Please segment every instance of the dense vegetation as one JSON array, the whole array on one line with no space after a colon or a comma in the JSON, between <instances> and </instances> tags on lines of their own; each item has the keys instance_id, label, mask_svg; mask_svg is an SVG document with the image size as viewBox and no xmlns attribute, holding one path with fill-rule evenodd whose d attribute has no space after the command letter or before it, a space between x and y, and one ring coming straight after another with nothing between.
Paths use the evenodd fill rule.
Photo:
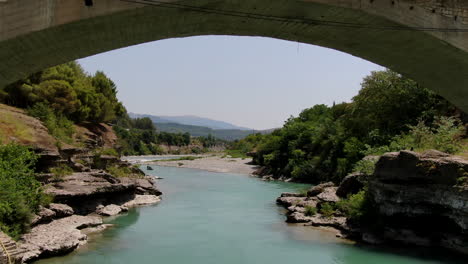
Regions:
<instances>
[{"instance_id":1,"label":"dense vegetation","mask_svg":"<svg viewBox=\"0 0 468 264\"><path fill-rule=\"evenodd\" d=\"M140 118L131 118L127 117L120 118L114 127L114 130L119 138L120 153L124 155L141 155L164 154L165 152L161 145L183 147L186 149L183 153L179 150L173 154L188 154L192 153L197 154L209 151L209 148L217 146L224 146L226 141L218 139L211 135L193 138L188 132L182 133L178 133L158 132L156 127L150 118L146 117Z\"/></svg>"},{"instance_id":2,"label":"dense vegetation","mask_svg":"<svg viewBox=\"0 0 468 264\"><path fill-rule=\"evenodd\" d=\"M90 123L110 123L114 125L114 129L119 138L119 154L130 155L164 154L164 150L160 146L161 144L181 147L191 145L194 141L189 133L173 133L158 131L152 121L148 118L130 118L125 108L117 98L117 90L114 82L102 72L97 72L93 75L87 74L78 63L72 62L46 69L8 86L0 89L0 103L26 109L28 114L41 120L51 133L58 141L73 144L73 136L75 132L75 124ZM201 145L193 148L193 153L202 152L205 147L212 146L214 142L210 135L194 140Z\"/></svg>"},{"instance_id":3,"label":"dense vegetation","mask_svg":"<svg viewBox=\"0 0 468 264\"><path fill-rule=\"evenodd\" d=\"M330 107L323 105L317 105L305 110L297 117L292 117L286 121L283 127L268 135L251 135L231 145L231 152L246 153L255 149L254 162L264 167L267 173L277 176L291 177L298 181L311 182L333 181L338 183L348 173L358 166L365 167L372 166L359 161L366 155L382 154L383 152L410 149L420 150L432 148L451 153L459 151L461 146L460 142L465 133L462 113L444 99L419 85L413 81L389 70L374 73L364 79L359 94L349 103L336 104Z\"/></svg>"},{"instance_id":4,"label":"dense vegetation","mask_svg":"<svg viewBox=\"0 0 468 264\"><path fill-rule=\"evenodd\" d=\"M103 72L97 72L93 75L86 74L79 64L75 62L72 62L49 68L28 77L15 83L0 89L0 102L6 104L17 107L28 109L29 114L41 120L46 126L52 135L61 140L70 143L72 134L74 133L73 124L87 122L93 123L108 122L113 122L118 118L122 116L126 111L122 103L118 101L116 86Z\"/></svg>"},{"instance_id":5,"label":"dense vegetation","mask_svg":"<svg viewBox=\"0 0 468 264\"><path fill-rule=\"evenodd\" d=\"M28 229L32 214L36 212L41 204L43 205L49 202L48 196L43 193L41 185L34 177L34 167L36 160L35 154L26 147L10 144L8 145L0 145L0 229L14 238L17 238Z\"/></svg>"},{"instance_id":6,"label":"dense vegetation","mask_svg":"<svg viewBox=\"0 0 468 264\"><path fill-rule=\"evenodd\" d=\"M19 81L0 90L0 102L21 108L31 108L35 105L41 103L48 106L56 115L63 116L76 123L85 122L91 122L95 123L104 122L111 122L124 113L125 109L122 104L116 97L117 93L115 84L102 72L97 72L93 75L86 74L79 64L75 62L72 62L49 68L32 75L25 79Z\"/></svg>"},{"instance_id":7,"label":"dense vegetation","mask_svg":"<svg viewBox=\"0 0 468 264\"><path fill-rule=\"evenodd\" d=\"M187 146L191 144L191 137L189 133L168 133L164 132L158 133L152 120L146 117L132 119L125 115L124 117L120 118L114 128L115 131L119 138L120 152L124 155L140 155L163 154L163 151L159 145L163 144L175 146Z\"/></svg>"},{"instance_id":8,"label":"dense vegetation","mask_svg":"<svg viewBox=\"0 0 468 264\"><path fill-rule=\"evenodd\" d=\"M203 118L187 116L171 117L164 117L142 114L134 114L130 113L130 117L149 117L156 125L159 132L180 133L188 133L193 137L206 137L210 135L223 140L235 140L241 139L250 134L257 133L268 133L268 130L256 130L235 128L235 126L230 124L226 124L223 122Z\"/></svg>"}]
</instances>

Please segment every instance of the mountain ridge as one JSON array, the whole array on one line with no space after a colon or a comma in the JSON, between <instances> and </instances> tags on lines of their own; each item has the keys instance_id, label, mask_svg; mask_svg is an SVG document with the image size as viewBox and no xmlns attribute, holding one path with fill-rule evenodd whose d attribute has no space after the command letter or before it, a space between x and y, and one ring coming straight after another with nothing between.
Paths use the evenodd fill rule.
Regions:
<instances>
[{"instance_id":1,"label":"mountain ridge","mask_svg":"<svg viewBox=\"0 0 468 264\"><path fill-rule=\"evenodd\" d=\"M187 125L206 127L213 129L231 129L244 130L248 131L253 129L245 127L235 125L231 123L223 121L192 115L170 116L143 114L129 113L130 117L134 118L139 117L148 117L155 123L175 123Z\"/></svg>"},{"instance_id":2,"label":"mountain ridge","mask_svg":"<svg viewBox=\"0 0 468 264\"><path fill-rule=\"evenodd\" d=\"M151 119L156 126L157 130L162 132L177 133L183 133L188 132L194 137L206 136L211 135L217 138L227 140L229 141L241 139L251 134L258 133L266 134L271 133L274 129L259 130L249 129L218 129L206 126L192 125L184 124L172 121L165 118L167 116L158 116L146 114L141 114L129 113L129 116L133 118L138 118L147 117ZM217 121L224 123L230 124L222 121ZM237 126L231 124L232 126L237 127ZM191 116L197 118L197 116Z\"/></svg>"}]
</instances>

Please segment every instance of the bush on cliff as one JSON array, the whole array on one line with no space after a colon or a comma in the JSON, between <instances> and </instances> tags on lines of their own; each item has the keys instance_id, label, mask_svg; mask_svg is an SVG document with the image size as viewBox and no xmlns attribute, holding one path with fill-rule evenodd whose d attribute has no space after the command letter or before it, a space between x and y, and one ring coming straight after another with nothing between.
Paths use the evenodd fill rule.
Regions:
<instances>
[{"instance_id":1,"label":"bush on cliff","mask_svg":"<svg viewBox=\"0 0 468 264\"><path fill-rule=\"evenodd\" d=\"M413 126L407 126L411 129L406 133L393 137L391 141L388 145L373 147L367 146L367 150L363 152L368 155L382 154L388 152L393 152L405 149L413 149L416 151L421 151L433 149L452 154L456 153L462 149L463 137L466 133L463 123L458 119L454 117L436 116L433 122L427 124L422 121Z\"/></svg>"},{"instance_id":2,"label":"bush on cliff","mask_svg":"<svg viewBox=\"0 0 468 264\"><path fill-rule=\"evenodd\" d=\"M347 199L343 199L336 203L336 206L338 210L339 210L346 215L346 217L350 219L357 220L361 219L366 213L367 207L367 201L366 190L362 190L356 194L352 195L350 195Z\"/></svg>"},{"instance_id":3,"label":"bush on cliff","mask_svg":"<svg viewBox=\"0 0 468 264\"><path fill-rule=\"evenodd\" d=\"M304 214L307 216L313 216L317 214L317 208L309 205L307 205L306 207L305 205L305 210Z\"/></svg>"},{"instance_id":4,"label":"bush on cliff","mask_svg":"<svg viewBox=\"0 0 468 264\"><path fill-rule=\"evenodd\" d=\"M38 103L29 108L28 109L28 114L40 120L48 130L51 135L60 140L68 143L72 143L72 137L75 131L72 121L68 120L64 115L55 113L53 109L46 103Z\"/></svg>"},{"instance_id":5,"label":"bush on cliff","mask_svg":"<svg viewBox=\"0 0 468 264\"><path fill-rule=\"evenodd\" d=\"M324 216L328 218L332 217L335 212L336 212L334 204L327 202L326 202L322 204L320 209L319 212Z\"/></svg>"},{"instance_id":6,"label":"bush on cliff","mask_svg":"<svg viewBox=\"0 0 468 264\"><path fill-rule=\"evenodd\" d=\"M65 164L61 164L61 165L51 168L50 171L51 172L53 176L52 175L53 180L57 182L59 181L63 181L64 177L69 175L73 174L73 169L66 165Z\"/></svg>"},{"instance_id":7,"label":"bush on cliff","mask_svg":"<svg viewBox=\"0 0 468 264\"><path fill-rule=\"evenodd\" d=\"M16 239L29 228L29 225L32 214L37 211L40 205L45 203L48 197L43 192L41 185L34 177L34 168L36 160L36 155L26 147L12 144L0 145L0 229L11 236Z\"/></svg>"}]
</instances>

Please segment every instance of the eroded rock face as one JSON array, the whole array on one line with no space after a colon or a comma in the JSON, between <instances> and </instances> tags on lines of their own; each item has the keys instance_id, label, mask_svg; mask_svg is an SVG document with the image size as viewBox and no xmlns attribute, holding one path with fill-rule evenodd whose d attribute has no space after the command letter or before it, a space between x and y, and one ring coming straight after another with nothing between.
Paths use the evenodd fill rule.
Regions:
<instances>
[{"instance_id":1,"label":"eroded rock face","mask_svg":"<svg viewBox=\"0 0 468 264\"><path fill-rule=\"evenodd\" d=\"M156 187L155 182L151 177L138 178L116 178L109 174L102 171L93 171L89 172L79 172L65 177L62 181L47 185L46 192L53 195L56 202L69 205L75 213L83 215L91 213L95 211L99 205L105 205L114 204L121 205L134 199L136 195L141 194L161 195L161 193Z\"/></svg>"},{"instance_id":2,"label":"eroded rock face","mask_svg":"<svg viewBox=\"0 0 468 264\"><path fill-rule=\"evenodd\" d=\"M42 257L64 254L73 250L86 242L87 236L79 230L88 227L94 227L102 224L102 218L95 216L82 216L74 215L68 217L53 221L49 224L39 225L35 227L28 233L22 236L19 247L24 250L23 261L30 261Z\"/></svg>"},{"instance_id":3,"label":"eroded rock face","mask_svg":"<svg viewBox=\"0 0 468 264\"><path fill-rule=\"evenodd\" d=\"M325 203L334 204L340 200L339 195L343 198L360 191L363 186L362 175L356 174L350 175L344 179L338 188L329 183L321 184L310 189L306 198L295 194L286 193L277 199L277 203L288 209L287 222L300 223L313 226L329 226L341 231L344 236L371 243L377 244L390 242L411 245L437 247L443 247L463 253L468 254L468 161L462 158L453 156L437 151L429 151L421 154L409 151L402 151L383 155L376 164L375 175L367 176L369 196L376 210L374 215L375 221L384 224L371 228L355 221L349 221L337 210L325 217L321 209Z\"/></svg>"},{"instance_id":4,"label":"eroded rock face","mask_svg":"<svg viewBox=\"0 0 468 264\"><path fill-rule=\"evenodd\" d=\"M28 234L22 235L20 248L24 252L23 261L29 261L41 258L65 254L72 251L87 241L86 234L101 231L109 226L102 224L102 218L96 215L92 216L87 214L96 212L103 216L113 216L123 212L128 211L128 207L158 203L161 198L153 193L161 194L155 186L155 181L148 177L136 178L116 178L106 172L96 171L74 173L57 182L52 182L46 185L46 192L55 196L55 201L60 203L52 203L46 208L41 208L35 219L35 225ZM48 176L44 174L43 179L47 180Z\"/></svg>"},{"instance_id":5,"label":"eroded rock face","mask_svg":"<svg viewBox=\"0 0 468 264\"><path fill-rule=\"evenodd\" d=\"M365 175L361 173L352 173L344 178L340 184L336 192L336 195L342 198L346 198L350 195L358 193L364 186L363 180L362 179Z\"/></svg>"},{"instance_id":6,"label":"eroded rock face","mask_svg":"<svg viewBox=\"0 0 468 264\"><path fill-rule=\"evenodd\" d=\"M369 191L379 213L386 223L385 230L382 234L382 239L424 246L440 246L468 253L468 187L460 185L459 179L468 175L468 161L436 151L432 151L420 154L408 151L403 151L394 153L388 153L382 156L376 165L375 174L369 181Z\"/></svg>"}]
</instances>

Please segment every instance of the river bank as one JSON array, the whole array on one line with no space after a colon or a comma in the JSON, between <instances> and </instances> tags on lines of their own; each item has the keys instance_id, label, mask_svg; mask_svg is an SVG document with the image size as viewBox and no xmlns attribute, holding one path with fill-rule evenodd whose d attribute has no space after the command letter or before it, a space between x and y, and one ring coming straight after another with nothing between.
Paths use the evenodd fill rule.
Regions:
<instances>
[{"instance_id":1,"label":"river bank","mask_svg":"<svg viewBox=\"0 0 468 264\"><path fill-rule=\"evenodd\" d=\"M274 198L283 192L296 192L308 186L302 184L273 181L268 182L244 175L225 173L216 173L195 169L153 166L153 170L146 170L146 166L141 166L148 175L164 177L158 182L158 186L164 193L164 200L156 206L152 206L135 209L115 218L110 218L104 223L114 225L100 234L86 246L66 256L41 260L36 264L58 264L127 263L151 264L155 262L181 264L181 263L206 264L224 263L229 264L271 264L316 262L322 264L360 264L364 263L395 264L413 264L464 263L451 260L450 256L438 256L437 254L418 251L404 252L388 249L364 247L345 243L340 239L335 238L334 233L320 231L313 228L292 225L285 222L284 210L275 204Z\"/></svg>"},{"instance_id":2,"label":"river bank","mask_svg":"<svg viewBox=\"0 0 468 264\"><path fill-rule=\"evenodd\" d=\"M366 175L358 173L349 175L337 186L330 182L315 186L303 193L284 193L277 199L277 203L287 208L287 221L293 223L301 223L308 226L329 227L336 229L337 236L371 244L383 245L412 246L449 250L459 254L468 254L468 232L467 228L468 218L468 184L467 180L468 160L433 150L421 153L405 151L387 153L381 156L376 165L373 175Z\"/></svg>"},{"instance_id":3,"label":"river bank","mask_svg":"<svg viewBox=\"0 0 468 264\"><path fill-rule=\"evenodd\" d=\"M166 155L158 156L147 156L143 158L133 157L124 157L124 160L144 165L154 165L170 167L175 167L197 169L213 172L242 174L249 175L253 175L258 166L250 164L253 160L250 158L234 158L220 154L216 155L194 155L190 156L182 155L176 156L172 155L164 156Z\"/></svg>"},{"instance_id":4,"label":"river bank","mask_svg":"<svg viewBox=\"0 0 468 264\"><path fill-rule=\"evenodd\" d=\"M17 244L17 251L22 253L17 256L22 261L28 263L35 260L69 253L87 243L89 234L103 231L112 225L103 223L106 217L118 215L126 212L133 207L155 204L161 201L161 192L157 189L155 179L144 175L124 177L115 177L110 174L97 170L91 170L86 172L76 172L63 177L60 181L46 184L45 192L54 197L54 202L41 208L33 218L30 231L22 236Z\"/></svg>"}]
</instances>

